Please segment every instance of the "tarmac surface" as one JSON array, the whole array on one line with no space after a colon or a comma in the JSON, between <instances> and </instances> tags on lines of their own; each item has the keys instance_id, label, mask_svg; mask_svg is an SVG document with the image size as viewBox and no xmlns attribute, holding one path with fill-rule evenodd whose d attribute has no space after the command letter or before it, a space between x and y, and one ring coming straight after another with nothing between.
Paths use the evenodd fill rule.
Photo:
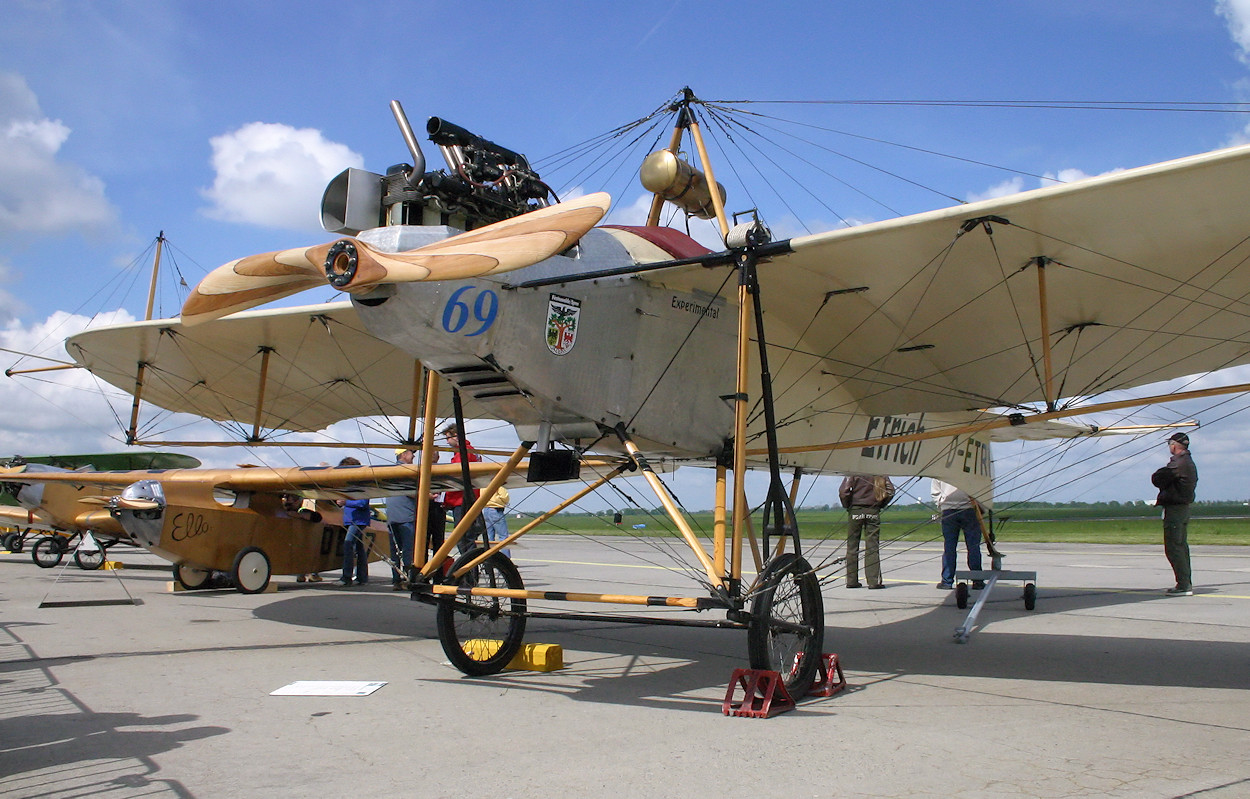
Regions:
<instances>
[{"instance_id":1,"label":"tarmac surface","mask_svg":"<svg viewBox=\"0 0 1250 799\"><path fill-rule=\"evenodd\" d=\"M825 587L826 651L838 653L850 686L834 697L802 700L796 709L766 720L725 716L720 710L733 670L748 665L742 631L531 619L525 640L563 645L566 668L548 673L511 671L489 678L467 678L448 665L436 635L433 609L390 590L387 567L374 563L370 586L348 588L276 578L280 591L252 596L228 590L170 593L168 565L145 553L115 547L109 557L128 564L124 570L85 572L72 565L38 569L26 554L0 554L0 793L7 797L367 796L402 790L414 796L573 797L1204 797L1250 797L1250 547L1194 547L1196 596L1165 598L1171 575L1160 547L1007 544L1006 569L1039 571L1037 609L1024 610L1019 581L995 587L967 644L956 643L952 632L966 619L952 592L935 589L941 545L900 543L883 548L887 590L847 590L839 577ZM701 596L661 546L631 539L532 537L512 553L529 588ZM271 692L298 680L385 681L369 696L271 696Z\"/></svg>"}]
</instances>

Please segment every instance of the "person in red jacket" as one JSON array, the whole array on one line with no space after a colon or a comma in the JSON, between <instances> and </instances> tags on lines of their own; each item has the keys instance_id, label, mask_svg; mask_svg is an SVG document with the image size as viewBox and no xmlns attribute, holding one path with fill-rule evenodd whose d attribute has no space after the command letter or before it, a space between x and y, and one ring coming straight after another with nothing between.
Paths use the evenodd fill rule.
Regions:
<instances>
[{"instance_id":1,"label":"person in red jacket","mask_svg":"<svg viewBox=\"0 0 1250 799\"><path fill-rule=\"evenodd\" d=\"M463 491L452 491L446 492L443 501L443 505L451 510L454 522L458 525L470 504L480 495L480 491L473 489L473 499L466 503ZM451 463L461 463L461 442L456 425L452 423L444 427L442 431L448 447L453 451ZM478 462L482 459L474 450L470 442L466 438L463 443L467 456L467 462ZM475 542L474 536L467 535L461 539L458 545L459 550L463 553L472 548Z\"/></svg>"}]
</instances>

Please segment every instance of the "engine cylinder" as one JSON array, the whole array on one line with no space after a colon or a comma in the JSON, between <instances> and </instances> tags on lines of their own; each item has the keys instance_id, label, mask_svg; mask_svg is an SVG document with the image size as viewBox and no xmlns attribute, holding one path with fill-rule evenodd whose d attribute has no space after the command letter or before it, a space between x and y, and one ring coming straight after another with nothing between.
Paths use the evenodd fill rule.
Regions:
<instances>
[{"instance_id":1,"label":"engine cylinder","mask_svg":"<svg viewBox=\"0 0 1250 799\"><path fill-rule=\"evenodd\" d=\"M703 219L711 219L715 215L710 188L705 175L669 150L660 150L650 154L644 161L640 170L640 179L645 189L675 204L687 213ZM723 205L726 195L723 186L718 182L716 187Z\"/></svg>"}]
</instances>

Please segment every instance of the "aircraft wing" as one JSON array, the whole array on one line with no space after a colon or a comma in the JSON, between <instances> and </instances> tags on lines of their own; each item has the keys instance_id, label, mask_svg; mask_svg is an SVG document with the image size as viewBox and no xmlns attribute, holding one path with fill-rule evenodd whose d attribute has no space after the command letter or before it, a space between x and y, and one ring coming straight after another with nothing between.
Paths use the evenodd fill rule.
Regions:
<instances>
[{"instance_id":1,"label":"aircraft wing","mask_svg":"<svg viewBox=\"0 0 1250 799\"><path fill-rule=\"evenodd\" d=\"M174 318L88 329L66 340L66 350L76 362L105 381L133 395L140 362L144 365L142 400L168 410L189 413L214 420L253 424L260 406L259 422L265 428L314 432L340 420L368 416L409 416L416 384L414 358L366 332L349 301L247 312L189 327ZM465 415L474 419L491 417L466 396ZM451 409L451 388L445 382L440 389L439 407Z\"/></svg>"},{"instance_id":2,"label":"aircraft wing","mask_svg":"<svg viewBox=\"0 0 1250 799\"><path fill-rule=\"evenodd\" d=\"M164 483L193 483L211 485L214 490L234 492L292 493L309 498L322 499L366 498L411 493L417 489L420 471L419 464L394 464L383 466L337 467L319 467L203 469L145 470L106 472L77 471L65 472L27 471L24 466L0 468L0 482L23 483L66 483L118 492L135 482L148 479ZM433 464L431 492L460 490L461 467L459 463ZM487 485L498 470L499 465L487 462L468 463L472 482L479 487ZM598 472L605 472L621 464L621 459L583 459L583 466ZM524 485L527 463L523 461L505 485L515 488Z\"/></svg>"},{"instance_id":3,"label":"aircraft wing","mask_svg":"<svg viewBox=\"0 0 1250 799\"><path fill-rule=\"evenodd\" d=\"M43 464L66 469L89 467L97 470L140 469L194 468L201 465L201 461L193 457L177 453L144 451L133 452L36 456L16 456L12 458L0 459L0 465L11 466L14 462Z\"/></svg>"},{"instance_id":4,"label":"aircraft wing","mask_svg":"<svg viewBox=\"0 0 1250 799\"><path fill-rule=\"evenodd\" d=\"M1020 407L1041 401L1083 397L1250 362L1250 215L1250 147L1237 147L1002 198L794 239L759 265L759 279L781 422L854 412L875 415ZM673 287L715 292L724 278L723 271L676 266L644 277Z\"/></svg>"}]
</instances>

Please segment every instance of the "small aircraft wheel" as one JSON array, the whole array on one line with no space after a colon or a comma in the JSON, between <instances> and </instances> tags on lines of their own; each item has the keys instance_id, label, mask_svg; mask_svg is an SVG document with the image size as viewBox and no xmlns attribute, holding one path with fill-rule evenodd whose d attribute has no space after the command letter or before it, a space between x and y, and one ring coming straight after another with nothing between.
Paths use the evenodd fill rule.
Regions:
<instances>
[{"instance_id":1,"label":"small aircraft wheel","mask_svg":"<svg viewBox=\"0 0 1250 799\"><path fill-rule=\"evenodd\" d=\"M782 675L786 686L795 697L805 694L812 684L820 662L824 631L823 601L817 577L808 562L794 553L785 553L774 560L764 569L752 605L747 634L748 654L752 668L775 671Z\"/></svg>"},{"instance_id":2,"label":"small aircraft wheel","mask_svg":"<svg viewBox=\"0 0 1250 799\"><path fill-rule=\"evenodd\" d=\"M1029 611L1034 610L1036 603L1036 585L1032 583L1027 583L1024 588L1023 596L1025 609Z\"/></svg>"},{"instance_id":3,"label":"small aircraft wheel","mask_svg":"<svg viewBox=\"0 0 1250 799\"><path fill-rule=\"evenodd\" d=\"M65 553L65 548L60 536L45 536L36 541L33 546L31 552L32 559L35 564L43 568L53 568L61 562Z\"/></svg>"},{"instance_id":4,"label":"small aircraft wheel","mask_svg":"<svg viewBox=\"0 0 1250 799\"><path fill-rule=\"evenodd\" d=\"M204 587L209 581L212 576L211 570L201 569L183 564L175 564L173 568L173 576L176 583L186 590L194 590Z\"/></svg>"},{"instance_id":5,"label":"small aircraft wheel","mask_svg":"<svg viewBox=\"0 0 1250 799\"><path fill-rule=\"evenodd\" d=\"M444 652L455 667L469 676L483 676L497 673L506 667L521 649L526 623L526 599L522 597L506 597L463 595L438 595L437 629ZM500 552L493 555L459 578L445 580L463 589L476 588L500 588L521 591L524 587L521 576L512 561ZM453 573L486 550L476 547L458 558L450 569Z\"/></svg>"},{"instance_id":6,"label":"small aircraft wheel","mask_svg":"<svg viewBox=\"0 0 1250 799\"><path fill-rule=\"evenodd\" d=\"M956 587L956 604L959 609L964 609L967 607L969 596L969 588L968 584L964 582L959 582Z\"/></svg>"},{"instance_id":7,"label":"small aircraft wheel","mask_svg":"<svg viewBox=\"0 0 1250 799\"><path fill-rule=\"evenodd\" d=\"M19 534L15 533L4 533L0 538L0 547L10 552L13 552L13 540Z\"/></svg>"},{"instance_id":8,"label":"small aircraft wheel","mask_svg":"<svg viewBox=\"0 0 1250 799\"><path fill-rule=\"evenodd\" d=\"M80 569L87 570L98 570L103 564L106 558L106 552L103 546L97 546L95 550L85 551L80 548L75 550L74 555L74 562Z\"/></svg>"},{"instance_id":9,"label":"small aircraft wheel","mask_svg":"<svg viewBox=\"0 0 1250 799\"><path fill-rule=\"evenodd\" d=\"M271 575L271 568L269 558L259 547L250 546L241 550L235 557L230 575L237 590L248 595L263 592L268 586Z\"/></svg>"}]
</instances>

